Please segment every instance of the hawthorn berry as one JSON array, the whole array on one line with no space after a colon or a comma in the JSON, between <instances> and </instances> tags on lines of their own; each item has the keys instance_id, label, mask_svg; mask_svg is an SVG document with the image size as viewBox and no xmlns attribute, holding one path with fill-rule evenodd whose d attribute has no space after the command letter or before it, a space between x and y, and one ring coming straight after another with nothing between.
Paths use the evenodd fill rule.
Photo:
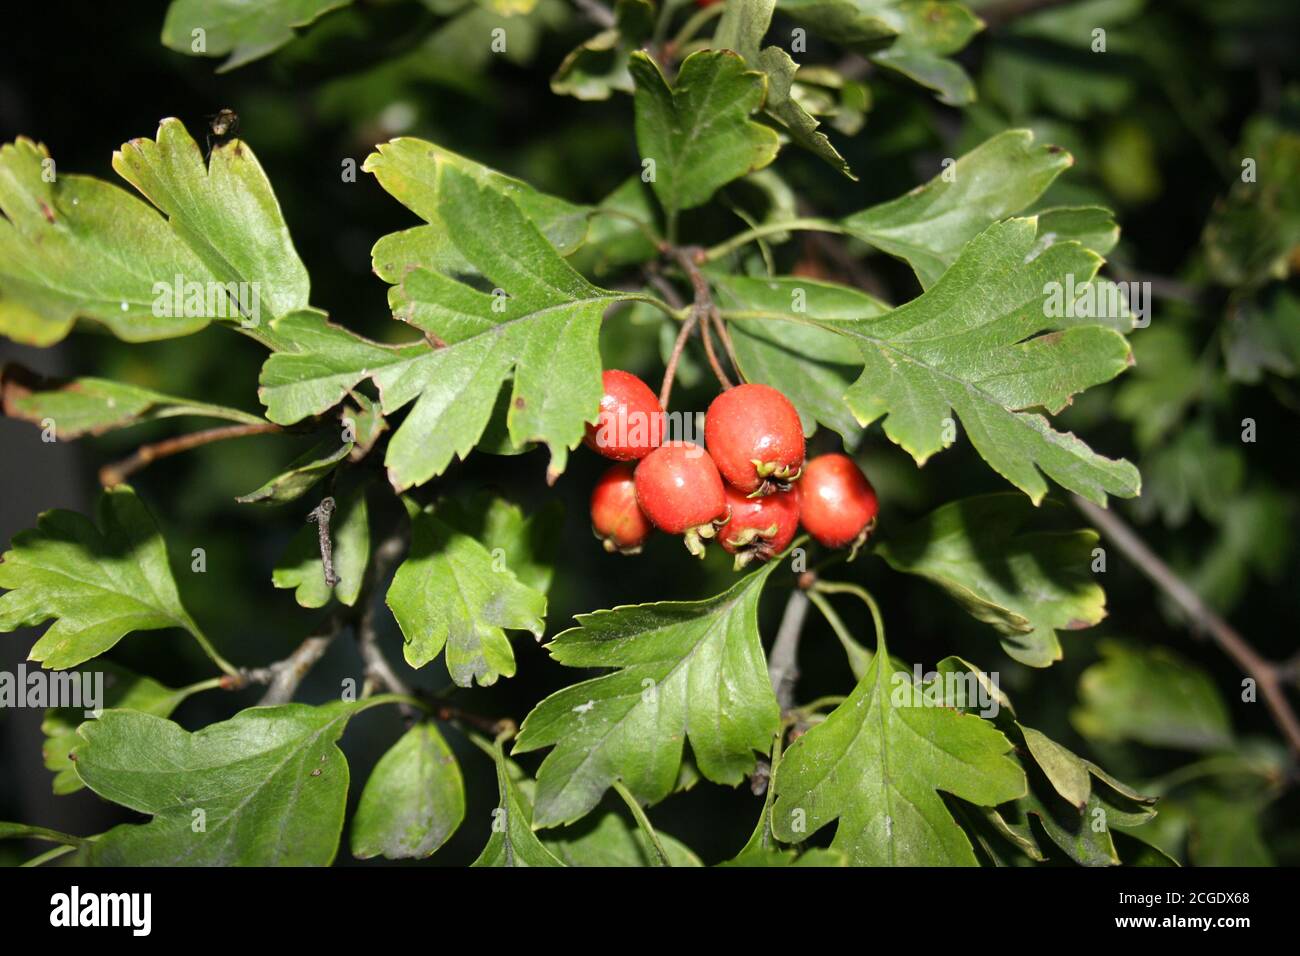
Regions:
<instances>
[{"instance_id":1,"label":"hawthorn berry","mask_svg":"<svg viewBox=\"0 0 1300 956\"><path fill-rule=\"evenodd\" d=\"M854 551L863 544L874 528L878 509L876 492L857 464L847 455L837 453L818 456L808 461L800 482L801 498L801 521L804 528L820 543L833 549L852 545Z\"/></svg>"},{"instance_id":2,"label":"hawthorn berry","mask_svg":"<svg viewBox=\"0 0 1300 956\"><path fill-rule=\"evenodd\" d=\"M800 488L796 485L788 490L757 498L748 498L729 485L725 491L728 504L731 510L731 518L718 537L723 549L735 556L734 569L739 570L754 561L762 563L785 550L798 530L800 510Z\"/></svg>"},{"instance_id":3,"label":"hawthorn berry","mask_svg":"<svg viewBox=\"0 0 1300 956\"><path fill-rule=\"evenodd\" d=\"M715 398L708 409L705 426L705 443L719 470L728 483L746 494L756 497L787 489L799 477L804 461L805 444L801 421L795 408L781 392L767 385L751 383L727 389Z\"/></svg>"},{"instance_id":4,"label":"hawthorn berry","mask_svg":"<svg viewBox=\"0 0 1300 956\"><path fill-rule=\"evenodd\" d=\"M684 535L687 548L697 556L704 556L703 539L712 538L729 517L722 480L710 455L698 446L687 442L670 442L656 449L639 462L635 471L636 500L643 512L656 527L668 533Z\"/></svg>"},{"instance_id":5,"label":"hawthorn berry","mask_svg":"<svg viewBox=\"0 0 1300 956\"><path fill-rule=\"evenodd\" d=\"M639 553L642 545L654 528L637 504L633 466L621 463L612 466L598 479L590 499L590 509L593 533L601 540L606 551L628 555Z\"/></svg>"},{"instance_id":6,"label":"hawthorn berry","mask_svg":"<svg viewBox=\"0 0 1300 956\"><path fill-rule=\"evenodd\" d=\"M584 442L588 447L607 458L621 461L640 460L661 444L664 436L665 416L657 396L639 377L623 370L611 369L603 372L602 379L603 390L598 421L595 425L587 424Z\"/></svg>"}]
</instances>

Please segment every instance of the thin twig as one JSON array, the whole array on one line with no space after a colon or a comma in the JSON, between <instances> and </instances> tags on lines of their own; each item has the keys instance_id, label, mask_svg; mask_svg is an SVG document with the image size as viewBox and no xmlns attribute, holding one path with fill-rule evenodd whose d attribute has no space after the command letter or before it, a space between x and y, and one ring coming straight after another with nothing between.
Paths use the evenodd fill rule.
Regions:
<instances>
[{"instance_id":1,"label":"thin twig","mask_svg":"<svg viewBox=\"0 0 1300 956\"><path fill-rule=\"evenodd\" d=\"M687 340L698 322L697 312L693 309L687 318L682 324L675 342L666 367L659 394L660 407L667 411L678 364Z\"/></svg>"},{"instance_id":2,"label":"thin twig","mask_svg":"<svg viewBox=\"0 0 1300 956\"><path fill-rule=\"evenodd\" d=\"M1218 645L1257 685L1274 721L1282 732L1294 755L1300 755L1300 723L1284 693L1284 667L1264 658L1142 541L1123 519L1112 511L1101 508L1078 495L1071 495L1075 506L1147 577L1168 596L1186 615L1192 628L1209 634Z\"/></svg>"},{"instance_id":3,"label":"thin twig","mask_svg":"<svg viewBox=\"0 0 1300 956\"><path fill-rule=\"evenodd\" d=\"M413 689L396 673L379 646L376 610L378 603L374 598L374 593L406 549L406 535L399 531L386 538L375 550L358 605L363 608L356 632L358 650L365 666L367 680L373 680L392 693L412 697ZM407 707L407 717L413 716Z\"/></svg>"},{"instance_id":4,"label":"thin twig","mask_svg":"<svg viewBox=\"0 0 1300 956\"><path fill-rule=\"evenodd\" d=\"M319 547L322 561L324 579L328 588L332 589L340 582L334 568L330 521L336 506L335 498L327 495L308 516L308 521L317 524L318 528Z\"/></svg>"},{"instance_id":5,"label":"thin twig","mask_svg":"<svg viewBox=\"0 0 1300 956\"><path fill-rule=\"evenodd\" d=\"M796 588L792 591L785 607L779 629L769 657L769 676L782 713L789 711L794 704L794 688L799 675L797 660L798 647L809 605L808 597L804 591Z\"/></svg>"},{"instance_id":6,"label":"thin twig","mask_svg":"<svg viewBox=\"0 0 1300 956\"><path fill-rule=\"evenodd\" d=\"M574 0L575 6L581 11L594 23L603 29L609 29L615 26L616 19L612 11L596 0Z\"/></svg>"},{"instance_id":7,"label":"thin twig","mask_svg":"<svg viewBox=\"0 0 1300 956\"><path fill-rule=\"evenodd\" d=\"M281 431L281 427L273 423L264 423L224 426L179 436L152 444L142 446L129 457L107 465L100 469L99 478L101 485L107 488L123 483L128 477L154 461L212 443L235 438Z\"/></svg>"},{"instance_id":8,"label":"thin twig","mask_svg":"<svg viewBox=\"0 0 1300 956\"><path fill-rule=\"evenodd\" d=\"M265 705L286 703L292 699L300 683L315 664L321 659L332 642L346 628L346 616L340 611L335 611L328 619L321 631L307 638L286 658L261 668L244 668L231 678L223 680L222 686L233 691L254 684L267 685L267 689L259 703Z\"/></svg>"},{"instance_id":9,"label":"thin twig","mask_svg":"<svg viewBox=\"0 0 1300 956\"><path fill-rule=\"evenodd\" d=\"M703 261L704 251L699 247L670 247L668 251L690 280L694 294L692 314L700 330L706 354L713 372L724 389L734 387L719 363L714 350L709 324L710 317L715 308L708 283L699 267L699 263Z\"/></svg>"},{"instance_id":10,"label":"thin twig","mask_svg":"<svg viewBox=\"0 0 1300 956\"><path fill-rule=\"evenodd\" d=\"M710 318L727 354L730 363L739 381L745 380L729 330L718 309L715 307L710 310Z\"/></svg>"}]
</instances>

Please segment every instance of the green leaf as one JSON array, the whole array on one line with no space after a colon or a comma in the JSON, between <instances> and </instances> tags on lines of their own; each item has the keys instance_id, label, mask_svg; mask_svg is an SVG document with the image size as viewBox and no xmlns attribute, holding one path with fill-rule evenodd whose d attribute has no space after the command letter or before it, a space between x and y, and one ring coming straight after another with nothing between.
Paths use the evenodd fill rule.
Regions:
<instances>
[{"instance_id":1,"label":"green leaf","mask_svg":"<svg viewBox=\"0 0 1300 956\"><path fill-rule=\"evenodd\" d=\"M202 634L182 605L168 559L166 545L151 514L129 486L121 485L101 493L94 522L81 514L57 509L42 513L35 528L14 535L10 550L0 558L0 587L10 589L0 597L0 632L37 625L52 618L55 622L32 648L28 658L52 669L69 668L99 656L132 631L183 628L202 641Z\"/></svg>"},{"instance_id":2,"label":"green leaf","mask_svg":"<svg viewBox=\"0 0 1300 956\"><path fill-rule=\"evenodd\" d=\"M103 675L103 698L100 704L102 710L132 710L163 718L169 717L178 705L194 692L193 688L174 689L108 661L96 661L92 668L80 668L73 675L81 680L80 674ZM71 793L83 788L70 757L71 751L81 742L76 730L87 718L85 708L63 707L47 709L41 727L46 738L42 751L45 767L55 773L51 786L56 796Z\"/></svg>"},{"instance_id":3,"label":"green leaf","mask_svg":"<svg viewBox=\"0 0 1300 956\"><path fill-rule=\"evenodd\" d=\"M934 91L941 102L951 106L964 106L976 99L974 84L962 68L948 57L961 51L983 26L982 22L961 4L936 0L904 0L892 7L889 18L900 33L890 46L871 55L872 62L893 70Z\"/></svg>"},{"instance_id":4,"label":"green leaf","mask_svg":"<svg viewBox=\"0 0 1300 956\"><path fill-rule=\"evenodd\" d=\"M1016 721L1011 702L988 676L959 658L951 657L939 663L944 689L962 690L962 685L948 685L952 677L973 674L998 701L998 712L991 718L1014 744L1012 758L1025 774L1029 789L1015 801L990 808L971 808L970 819L984 851L996 859L1000 853L991 841L1000 839L1036 862L1047 860L1052 844L1079 865L1115 865L1121 861L1112 832L1116 827L1141 827L1153 819L1155 798L1139 793L1089 761L1082 759L1038 730ZM955 702L969 715L984 702L972 702L968 696Z\"/></svg>"},{"instance_id":5,"label":"green leaf","mask_svg":"<svg viewBox=\"0 0 1300 956\"><path fill-rule=\"evenodd\" d=\"M1008 130L991 138L962 157L929 182L897 198L846 217L841 222L851 235L889 254L909 262L924 288L930 288L955 261L965 245L996 221L1024 210L1073 162L1071 155L1055 145L1035 145L1030 130Z\"/></svg>"},{"instance_id":6,"label":"green leaf","mask_svg":"<svg viewBox=\"0 0 1300 956\"><path fill-rule=\"evenodd\" d=\"M0 333L25 344L49 346L65 338L79 317L99 322L124 341L144 341L191 334L209 324L207 316L154 316L155 279L180 275L199 281L209 278L206 267L192 250L178 240L166 221L145 203L117 187L94 178L60 173L52 183L42 174L56 167L46 147L20 137L16 142L0 147L0 256ZM121 250L130 250L129 261L122 261Z\"/></svg>"},{"instance_id":7,"label":"green leaf","mask_svg":"<svg viewBox=\"0 0 1300 956\"><path fill-rule=\"evenodd\" d=\"M563 518L563 509L558 502L553 502L527 518L521 508L488 492L480 492L473 495L438 503L437 516L456 530L473 538L492 554L497 566L508 568L523 585L541 593L546 593L550 586Z\"/></svg>"},{"instance_id":8,"label":"green leaf","mask_svg":"<svg viewBox=\"0 0 1300 956\"><path fill-rule=\"evenodd\" d=\"M254 491L236 498L239 503L263 503L275 505L283 504L300 498L348 457L353 447L353 443L347 442L337 446L337 439L329 438L305 452L286 466L284 471L270 479Z\"/></svg>"},{"instance_id":9,"label":"green leaf","mask_svg":"<svg viewBox=\"0 0 1300 956\"><path fill-rule=\"evenodd\" d=\"M513 571L477 540L448 524L433 512L424 511L414 516L411 551L397 570L386 598L405 639L404 657L412 667L423 667L446 648L446 667L458 686L491 685L501 676L514 676L515 660L505 629L530 631L540 640L545 628L546 595L520 582Z\"/></svg>"},{"instance_id":10,"label":"green leaf","mask_svg":"<svg viewBox=\"0 0 1300 956\"><path fill-rule=\"evenodd\" d=\"M350 607L354 605L360 593L370 553L370 537L367 505L364 489L358 489L352 494L339 497L337 507L331 519L334 570L339 580L332 588L326 584L321 556L318 525L306 521L291 540L272 573L272 584L278 588L295 588L295 599L300 606L308 608L324 607L333 595L343 604Z\"/></svg>"},{"instance_id":11,"label":"green leaf","mask_svg":"<svg viewBox=\"0 0 1300 956\"><path fill-rule=\"evenodd\" d=\"M225 62L216 69L218 73L230 71L269 54L295 38L295 28L305 27L329 11L349 5L352 0L260 0L252 4L244 0L172 0L163 25L162 42L168 48L184 54L217 57L229 55ZM195 33L202 30L203 49L196 49Z\"/></svg>"},{"instance_id":12,"label":"green leaf","mask_svg":"<svg viewBox=\"0 0 1300 956\"><path fill-rule=\"evenodd\" d=\"M882 633L870 667L851 695L825 719L792 744L782 759L775 778L776 798L770 819L774 836L786 842L802 841L832 821L838 821L831 847L847 854L851 865L975 865L976 859L968 838L952 817L939 791L981 806L994 806L1023 796L1027 789L1024 773L1009 754L1012 745L1002 733L977 716L916 699L910 675L892 663Z\"/></svg>"},{"instance_id":13,"label":"green leaf","mask_svg":"<svg viewBox=\"0 0 1300 956\"><path fill-rule=\"evenodd\" d=\"M1256 303L1242 303L1225 330L1224 350L1228 374L1233 380L1250 384L1259 384L1268 373L1290 378L1300 373L1300 297L1281 285L1268 301Z\"/></svg>"},{"instance_id":14,"label":"green leaf","mask_svg":"<svg viewBox=\"0 0 1300 956\"><path fill-rule=\"evenodd\" d=\"M586 236L591 209L544 193L527 184L425 140L402 136L378 147L362 168L374 174L384 189L427 223L382 237L371 250L374 272L391 284L399 284L407 271L418 266L450 274L478 272L477 263L460 250L453 233L444 223L442 169L453 169L479 186L513 202L528 221L543 234L559 254L566 257L581 246Z\"/></svg>"},{"instance_id":15,"label":"green leaf","mask_svg":"<svg viewBox=\"0 0 1300 956\"><path fill-rule=\"evenodd\" d=\"M78 729L84 741L74 752L76 771L88 788L112 802L153 817L149 823L116 826L93 844L90 855L94 864L114 866L288 866L329 865L335 857L344 818L349 776L347 761L336 744L350 718L364 709L393 700L385 696L354 702L334 702L316 707L299 704L252 708L191 734L169 720L131 711L109 711Z\"/></svg>"},{"instance_id":16,"label":"green leaf","mask_svg":"<svg viewBox=\"0 0 1300 956\"><path fill-rule=\"evenodd\" d=\"M846 350L843 336L820 326L806 324L809 319L827 323L884 315L890 307L858 289L796 276L763 279L710 273L721 311L728 320L736 352L747 381L765 383L781 388L799 411L806 435L811 435L819 423L841 434L850 445L856 442L862 431L843 397L858 372Z\"/></svg>"},{"instance_id":17,"label":"green leaf","mask_svg":"<svg viewBox=\"0 0 1300 956\"><path fill-rule=\"evenodd\" d=\"M1200 867L1215 867L1272 866L1276 865L1261 818L1261 799L1242 799L1238 796L1209 789L1197 790L1191 802L1191 831L1188 841L1188 854L1193 865Z\"/></svg>"},{"instance_id":18,"label":"green leaf","mask_svg":"<svg viewBox=\"0 0 1300 956\"><path fill-rule=\"evenodd\" d=\"M764 74L748 69L742 57L726 50L704 50L689 55L683 63L671 89L655 61L641 50L632 54L629 68L635 81L636 129L638 149L643 160L654 161L654 191L669 216L706 203L721 186L772 163L780 144L775 131L752 120L751 115L762 107L767 89Z\"/></svg>"},{"instance_id":19,"label":"green leaf","mask_svg":"<svg viewBox=\"0 0 1300 956\"><path fill-rule=\"evenodd\" d=\"M205 167L204 155L178 119L162 120L155 141L137 137L122 146L113 158L113 169L134 186L164 214L176 236L197 254L218 281L225 283L255 283L260 292L258 300L274 318L308 307L309 280L305 267L297 255L276 198L256 157L243 141L233 140L212 149Z\"/></svg>"},{"instance_id":20,"label":"green leaf","mask_svg":"<svg viewBox=\"0 0 1300 956\"><path fill-rule=\"evenodd\" d=\"M1045 247L1056 242L1075 241L1102 256L1109 254L1118 242L1120 230L1114 219L1114 215L1109 209L1095 206L1078 207L1055 207L1041 211L1037 214L1039 243Z\"/></svg>"},{"instance_id":21,"label":"green leaf","mask_svg":"<svg viewBox=\"0 0 1300 956\"><path fill-rule=\"evenodd\" d=\"M275 351L264 363L259 380L259 398L267 408L267 417L278 424L287 425L324 412L338 404L360 383L382 368L413 361L429 352L426 344L392 346L370 341L326 320L323 314L302 310L272 322L268 331L274 338Z\"/></svg>"},{"instance_id":22,"label":"green leaf","mask_svg":"<svg viewBox=\"0 0 1300 956\"><path fill-rule=\"evenodd\" d=\"M47 379L13 362L0 367L0 408L6 416L42 425L47 418L53 422L56 436L61 439L75 438L86 434L97 435L113 429L165 418L188 415L221 419L246 424L261 424L263 419L237 409L179 398L129 384L99 378Z\"/></svg>"},{"instance_id":23,"label":"green leaf","mask_svg":"<svg viewBox=\"0 0 1300 956\"><path fill-rule=\"evenodd\" d=\"M454 755L435 725L426 721L413 727L380 758L362 792L351 829L351 849L355 858L366 859L381 855L388 859L422 859L431 855L446 842L463 821L465 813L464 786L459 766Z\"/></svg>"},{"instance_id":24,"label":"green leaf","mask_svg":"<svg viewBox=\"0 0 1300 956\"><path fill-rule=\"evenodd\" d=\"M782 12L827 39L865 52L877 64L896 71L939 94L940 101L950 105L964 105L974 100L975 92L972 82L962 69L947 57L960 51L983 26L982 22L961 4L934 0L780 0L779 6Z\"/></svg>"},{"instance_id":25,"label":"green leaf","mask_svg":"<svg viewBox=\"0 0 1300 956\"><path fill-rule=\"evenodd\" d=\"M459 276L421 267L411 269L389 293L393 313L446 344L406 363L385 368L375 374L386 415L418 398L389 443L386 459L390 481L399 492L441 473L455 456L465 457L482 436L503 382L513 373L513 388L507 420L511 441L518 446L534 441L547 444L552 454L547 476L552 482L565 468L568 451L582 440L586 422L596 419L600 394L599 325L604 308L628 295L599 289L573 270L515 202L494 185L485 184L430 147L422 158L421 214L452 240L456 250L495 291L482 291ZM392 157L393 143L367 158L365 167L387 185L387 170L405 161ZM388 263L400 272L407 264Z\"/></svg>"},{"instance_id":26,"label":"green leaf","mask_svg":"<svg viewBox=\"0 0 1300 956\"><path fill-rule=\"evenodd\" d=\"M1038 504L1048 489L1043 475L1103 506L1109 494L1133 498L1140 489L1140 477L1129 461L1101 458L1072 434L1055 431L1037 407L1055 413L1068 404L1074 394L1115 377L1130 365L1131 349L1122 334L1098 325L1081 325L1037 336L1051 326L1052 299L1046 290L1090 281L1100 260L1075 242L1054 244L1026 262L1037 232L1032 219L1014 219L994 224L969 243L957 261L930 291L877 319L835 325L857 341L864 361L863 373L845 397L863 426L885 416L884 433L921 464L947 444L945 433L955 411L973 445L991 467Z\"/></svg>"},{"instance_id":27,"label":"green leaf","mask_svg":"<svg viewBox=\"0 0 1300 956\"><path fill-rule=\"evenodd\" d=\"M566 865L573 867L650 867L659 865L656 854L648 839L641 830L631 825L616 810L595 814L563 830L558 838L542 841L549 851ZM672 866L700 867L704 865L697 855L681 842L659 830L657 835L668 856Z\"/></svg>"},{"instance_id":28,"label":"green leaf","mask_svg":"<svg viewBox=\"0 0 1300 956\"><path fill-rule=\"evenodd\" d=\"M474 741L494 758L500 797L497 809L493 812L491 835L485 848L472 865L476 867L554 867L565 865L537 838L532 825L532 809L522 793L517 778L523 776L522 771L505 757L500 740L489 745L475 737Z\"/></svg>"},{"instance_id":29,"label":"green leaf","mask_svg":"<svg viewBox=\"0 0 1300 956\"><path fill-rule=\"evenodd\" d=\"M548 646L553 658L565 666L612 668L617 670L556 692L537 705L523 723L513 752L522 753L553 746L539 770L534 823L541 828L572 822L589 812L618 778L641 804L653 805L675 790L687 740L700 771L710 781L735 786L755 767L754 750L766 751L780 717L768 675L757 624L757 604L764 582L778 562L771 562L714 598L692 602L669 602L621 607L578 616L579 626L557 636Z\"/></svg>"},{"instance_id":30,"label":"green leaf","mask_svg":"<svg viewBox=\"0 0 1300 956\"><path fill-rule=\"evenodd\" d=\"M615 5L615 26L599 33L571 52L562 62L550 81L551 90L556 94L573 96L577 99L591 101L608 99L614 91L630 93L635 88L628 67L630 52L642 46L653 33L655 10L649 0L619 0Z\"/></svg>"},{"instance_id":31,"label":"green leaf","mask_svg":"<svg viewBox=\"0 0 1300 956\"><path fill-rule=\"evenodd\" d=\"M1083 736L1101 741L1131 741L1151 746L1190 750L1214 750L1232 745L1233 736L1226 705L1208 673L1165 647L1136 648L1110 640L1100 644L1102 660L1088 668L1079 679L1080 706L1071 713L1072 721Z\"/></svg>"},{"instance_id":32,"label":"green leaf","mask_svg":"<svg viewBox=\"0 0 1300 956\"><path fill-rule=\"evenodd\" d=\"M849 178L856 180L847 163L824 133L818 131L820 123L796 98L794 90L798 66L780 46L761 47L762 39L768 30L776 0L730 0L724 10L713 40L715 46L732 50L741 55L748 64L766 73L768 88L763 106L766 114L780 123L792 140L820 157Z\"/></svg>"},{"instance_id":33,"label":"green leaf","mask_svg":"<svg viewBox=\"0 0 1300 956\"><path fill-rule=\"evenodd\" d=\"M113 168L152 202L156 210L121 189L92 178L60 174L48 183L55 168L45 148L23 138L0 149L0 224L0 332L27 344L50 345L66 336L77 318L96 320L125 341L144 341L190 334L220 317L253 329L269 318L307 306L308 276L296 254L276 200L259 163L247 145L235 139L212 149L208 162L178 119L161 122L156 141L136 137L114 154Z\"/></svg>"},{"instance_id":34,"label":"green leaf","mask_svg":"<svg viewBox=\"0 0 1300 956\"><path fill-rule=\"evenodd\" d=\"M1026 530L1026 526L1037 517L1036 510L1021 494L1001 493L958 500L941 507L876 546L876 552L896 570L925 577L943 588L974 617L1001 632L1003 649L1014 659L1031 666L1047 666L1062 657L1056 629L1080 629L1096 625L1105 615L1105 594L1091 572L1092 552L1100 538L1093 530L1061 531ZM1063 505L1049 503L1054 512L1063 512Z\"/></svg>"}]
</instances>

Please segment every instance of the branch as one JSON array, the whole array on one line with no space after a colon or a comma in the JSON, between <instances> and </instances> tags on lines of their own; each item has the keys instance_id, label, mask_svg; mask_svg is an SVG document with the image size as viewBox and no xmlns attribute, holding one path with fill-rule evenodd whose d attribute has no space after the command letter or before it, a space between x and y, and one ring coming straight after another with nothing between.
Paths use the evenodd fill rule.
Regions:
<instances>
[{"instance_id":1,"label":"branch","mask_svg":"<svg viewBox=\"0 0 1300 956\"><path fill-rule=\"evenodd\" d=\"M268 422L264 423L224 426L180 436L140 447L131 456L100 468L99 477L101 485L107 488L123 483L128 477L154 461L215 442L247 436L281 431L281 426Z\"/></svg>"},{"instance_id":2,"label":"branch","mask_svg":"<svg viewBox=\"0 0 1300 956\"><path fill-rule=\"evenodd\" d=\"M616 25L615 15L606 7L597 0L574 0L575 6L586 15L588 19L603 29L610 29Z\"/></svg>"},{"instance_id":3,"label":"branch","mask_svg":"<svg viewBox=\"0 0 1300 956\"><path fill-rule=\"evenodd\" d=\"M1207 632L1218 645L1247 675L1255 680L1272 717L1295 755L1300 756L1300 723L1286 698L1283 687L1286 674L1285 666L1266 660L1232 627L1200 598L1173 570L1154 553L1118 515L1075 494L1072 498L1074 505L1148 578L1183 611L1193 629Z\"/></svg>"},{"instance_id":4,"label":"branch","mask_svg":"<svg viewBox=\"0 0 1300 956\"><path fill-rule=\"evenodd\" d=\"M708 283L699 267L699 263L704 261L704 251L698 247L669 247L669 253L687 275L692 285L694 296L692 314L700 330L707 358L716 377L724 389L734 387L716 357L709 322L716 311Z\"/></svg>"},{"instance_id":5,"label":"branch","mask_svg":"<svg viewBox=\"0 0 1300 956\"><path fill-rule=\"evenodd\" d=\"M797 588L791 594L787 602L773 647L769 657L769 676L782 713L788 712L793 707L794 687L799 675L797 664L797 654L803 626L809 606L809 599L803 590Z\"/></svg>"},{"instance_id":6,"label":"branch","mask_svg":"<svg viewBox=\"0 0 1300 956\"><path fill-rule=\"evenodd\" d=\"M333 564L333 551L330 526L331 517L336 507L335 498L327 495L309 515L307 520L318 525L319 546L322 560L324 580L328 588L333 589L339 580Z\"/></svg>"},{"instance_id":7,"label":"branch","mask_svg":"<svg viewBox=\"0 0 1300 956\"><path fill-rule=\"evenodd\" d=\"M221 686L228 690L239 690L251 684L262 684L268 687L260 701L260 705L282 704L291 700L301 682L314 665L321 659L332 642L346 626L346 617L341 610L331 614L322 630L302 642L288 657L261 668L243 668L230 677L222 679Z\"/></svg>"}]
</instances>

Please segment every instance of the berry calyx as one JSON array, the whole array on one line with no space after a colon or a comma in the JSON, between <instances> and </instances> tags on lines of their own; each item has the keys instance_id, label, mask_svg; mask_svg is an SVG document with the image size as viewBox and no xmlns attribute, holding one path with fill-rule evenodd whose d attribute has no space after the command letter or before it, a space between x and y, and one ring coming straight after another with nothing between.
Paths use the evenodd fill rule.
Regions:
<instances>
[{"instance_id":1,"label":"berry calyx","mask_svg":"<svg viewBox=\"0 0 1300 956\"><path fill-rule=\"evenodd\" d=\"M637 376L622 370L611 369L603 372L602 379L603 390L598 421L595 425L587 424L584 443L590 448L605 457L620 461L629 461L643 458L660 445L664 438L665 418L663 410L654 392Z\"/></svg>"},{"instance_id":2,"label":"berry calyx","mask_svg":"<svg viewBox=\"0 0 1300 956\"><path fill-rule=\"evenodd\" d=\"M729 484L748 495L757 497L788 489L799 476L803 467L805 447L802 424L795 408L781 392L767 385L751 383L730 388L718 395L708 409L705 426L705 443L720 472Z\"/></svg>"},{"instance_id":3,"label":"berry calyx","mask_svg":"<svg viewBox=\"0 0 1300 956\"><path fill-rule=\"evenodd\" d=\"M740 570L752 562L762 563L785 550L797 533L800 513L800 491L797 485L788 490L757 498L748 498L732 487L726 489L727 502L731 510L731 519L719 535L719 540L724 550L735 555L734 568Z\"/></svg>"},{"instance_id":4,"label":"berry calyx","mask_svg":"<svg viewBox=\"0 0 1300 956\"><path fill-rule=\"evenodd\" d=\"M728 519L727 505L722 480L710 455L698 446L685 442L670 442L651 452L635 468L636 500L643 512L656 527L668 533L684 535L686 546L696 556L704 556L704 539L712 538Z\"/></svg>"},{"instance_id":5,"label":"berry calyx","mask_svg":"<svg viewBox=\"0 0 1300 956\"><path fill-rule=\"evenodd\" d=\"M876 492L857 464L847 455L836 453L819 456L809 461L800 480L801 500L801 524L819 543L832 548L852 546L854 556L875 527L878 505Z\"/></svg>"},{"instance_id":6,"label":"berry calyx","mask_svg":"<svg viewBox=\"0 0 1300 956\"><path fill-rule=\"evenodd\" d=\"M637 504L633 465L617 464L610 467L597 481L590 499L590 510L593 533L601 540L606 551L629 555L640 553L642 545L654 528Z\"/></svg>"}]
</instances>

